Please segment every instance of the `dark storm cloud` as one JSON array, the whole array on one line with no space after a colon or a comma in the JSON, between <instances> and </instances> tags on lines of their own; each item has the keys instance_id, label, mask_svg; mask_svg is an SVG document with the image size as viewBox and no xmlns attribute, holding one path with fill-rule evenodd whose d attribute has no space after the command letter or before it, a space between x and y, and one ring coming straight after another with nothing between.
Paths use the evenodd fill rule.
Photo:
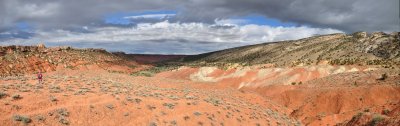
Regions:
<instances>
[{"instance_id":1,"label":"dark storm cloud","mask_svg":"<svg viewBox=\"0 0 400 126\"><path fill-rule=\"evenodd\" d=\"M399 19L398 0L299 0L202 0L120 0L116 1L104 0L0 0L0 32L9 30L14 27L17 22L23 21L28 23L41 30L68 29L74 29L89 25L98 26L102 26L105 15L112 13L121 12L149 11L160 10L177 10L177 15L174 20L182 22L197 22L212 23L217 19L224 19L237 16L256 15L261 15L278 19L285 22L291 22L303 25L308 25L313 27L332 28L342 30L347 32L362 31L399 31Z\"/></svg>"},{"instance_id":2,"label":"dark storm cloud","mask_svg":"<svg viewBox=\"0 0 400 126\"><path fill-rule=\"evenodd\" d=\"M258 14L278 19L285 22L291 22L308 25L316 27L328 28L333 28L349 32L360 31L399 31L399 0L317 0L249 0L245 1L241 0L220 0L212 2L201 0L192 0L191 2L186 4L187 7L183 13L181 13L183 19L189 20L200 21L206 19L205 21L211 21L216 18L227 18L231 16L241 16L249 14ZM190 17L190 15L196 15L196 17Z\"/></svg>"},{"instance_id":3,"label":"dark storm cloud","mask_svg":"<svg viewBox=\"0 0 400 126\"><path fill-rule=\"evenodd\" d=\"M104 16L111 13L122 12L142 11L151 10L159 10L168 9L168 7L163 5L164 0L153 0L149 1L135 0L121 0L117 1L101 0L0 0L0 29L4 29L9 28L14 26L16 22L23 21L29 22L35 25L35 27L43 29L47 29L62 28L64 29L80 27L87 25L99 24L103 23ZM178 4L177 1L169 1L168 3L172 5Z\"/></svg>"}]
</instances>

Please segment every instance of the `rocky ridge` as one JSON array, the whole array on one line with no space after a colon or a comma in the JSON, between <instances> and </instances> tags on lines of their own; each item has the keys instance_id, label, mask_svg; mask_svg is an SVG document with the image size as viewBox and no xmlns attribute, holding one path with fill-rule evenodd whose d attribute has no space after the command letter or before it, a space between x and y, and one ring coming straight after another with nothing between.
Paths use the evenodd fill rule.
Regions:
<instances>
[{"instance_id":1,"label":"rocky ridge","mask_svg":"<svg viewBox=\"0 0 400 126\"><path fill-rule=\"evenodd\" d=\"M56 47L46 48L44 44L40 44L36 46L19 46L15 45L9 46L0 46L0 76L9 76L22 75L28 73L34 73L40 71L44 72L49 71L53 71L59 68L68 68L72 69L86 66L91 65L97 65L101 67L106 67L103 66L111 63L125 65L129 64L127 60L109 53L103 49L94 49L90 48L86 49L78 49L67 46Z\"/></svg>"},{"instance_id":2,"label":"rocky ridge","mask_svg":"<svg viewBox=\"0 0 400 126\"><path fill-rule=\"evenodd\" d=\"M376 32L369 34L366 32L358 32L351 34L335 34L316 36L302 39L277 42L273 42L234 48L213 52L197 55L185 57L180 59L190 64L219 63L239 63L247 65L262 64L272 64L276 66L294 66L315 65L323 63L327 63L331 65L385 65L391 67L391 66L400 64L400 45L399 32L394 32L390 34L387 34L383 32Z\"/></svg>"}]
</instances>

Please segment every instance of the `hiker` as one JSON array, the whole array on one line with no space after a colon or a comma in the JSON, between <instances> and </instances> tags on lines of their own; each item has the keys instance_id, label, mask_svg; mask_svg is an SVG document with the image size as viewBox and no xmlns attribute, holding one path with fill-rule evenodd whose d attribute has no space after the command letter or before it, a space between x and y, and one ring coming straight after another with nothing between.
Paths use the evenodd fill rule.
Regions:
<instances>
[{"instance_id":1,"label":"hiker","mask_svg":"<svg viewBox=\"0 0 400 126\"><path fill-rule=\"evenodd\" d=\"M40 83L41 85L43 76L40 70L38 74L37 77L38 75L39 85Z\"/></svg>"}]
</instances>

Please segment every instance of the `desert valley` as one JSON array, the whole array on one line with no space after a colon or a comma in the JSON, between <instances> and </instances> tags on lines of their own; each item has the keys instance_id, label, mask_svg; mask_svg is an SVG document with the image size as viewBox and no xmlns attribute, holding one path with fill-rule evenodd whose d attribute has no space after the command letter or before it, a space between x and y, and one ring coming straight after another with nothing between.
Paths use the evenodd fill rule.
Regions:
<instances>
[{"instance_id":1,"label":"desert valley","mask_svg":"<svg viewBox=\"0 0 400 126\"><path fill-rule=\"evenodd\" d=\"M35 125L40 126L61 125L82 125L86 126L113 125L147 125L151 126L168 125L241 126L294 126L307 125L316 126L323 125L354 126L352 125L395 126L400 125L400 45L399 32L388 33L378 32L371 33L357 32L350 34L336 34L320 35L302 39L250 45L195 55L150 55L128 54L121 52L108 52L104 49L80 48L65 46L46 47L42 44L31 46L8 45L0 47L0 124L5 126L12 125ZM43 83L38 83L37 74L39 70L43 72Z\"/></svg>"}]
</instances>

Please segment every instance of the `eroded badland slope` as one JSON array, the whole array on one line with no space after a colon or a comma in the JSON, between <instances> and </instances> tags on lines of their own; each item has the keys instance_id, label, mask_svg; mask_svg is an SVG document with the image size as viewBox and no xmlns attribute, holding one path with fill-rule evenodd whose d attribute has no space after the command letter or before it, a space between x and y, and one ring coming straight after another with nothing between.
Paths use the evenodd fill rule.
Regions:
<instances>
[{"instance_id":1,"label":"eroded badland slope","mask_svg":"<svg viewBox=\"0 0 400 126\"><path fill-rule=\"evenodd\" d=\"M69 47L55 47L47 48L43 45L33 46L0 46L0 125L7 125L153 125L225 125L229 126L240 125L288 125L391 125L395 126L400 124L400 71L399 67L400 55L399 33L386 34L381 32L370 34L359 32L349 35L337 34L318 36L296 40L261 44L235 48L191 56L135 55L120 53L110 53L100 49L77 49ZM44 72L44 82L39 84L35 76L38 71Z\"/></svg>"}]
</instances>

